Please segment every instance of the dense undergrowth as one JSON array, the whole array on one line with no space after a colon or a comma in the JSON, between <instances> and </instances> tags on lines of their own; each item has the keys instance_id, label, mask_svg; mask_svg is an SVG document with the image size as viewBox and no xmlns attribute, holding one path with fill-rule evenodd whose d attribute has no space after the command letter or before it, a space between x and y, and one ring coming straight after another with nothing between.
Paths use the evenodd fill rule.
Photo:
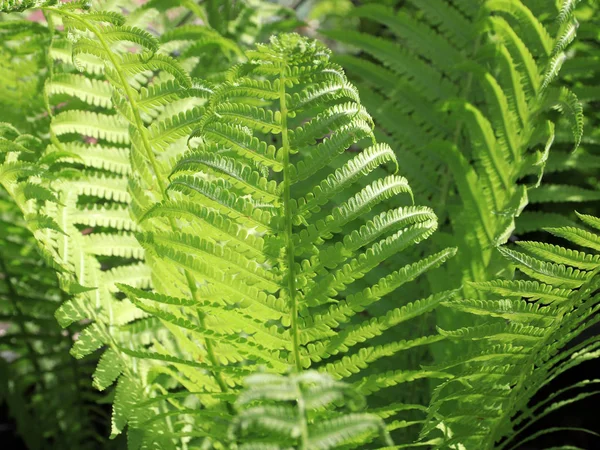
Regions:
<instances>
[{"instance_id":1,"label":"dense undergrowth","mask_svg":"<svg viewBox=\"0 0 600 450\"><path fill-rule=\"evenodd\" d=\"M526 448L550 435L593 435L593 431L551 424L552 413L594 396L599 381L592 374L554 390L555 382L598 356L600 220L598 216L598 20L594 1L451 0L350 2L335 0L279 4L263 1L103 1L0 0L0 107L0 393L27 448L230 449L388 449L416 447L469 450ZM578 448L565 440L553 448Z\"/></svg>"}]
</instances>

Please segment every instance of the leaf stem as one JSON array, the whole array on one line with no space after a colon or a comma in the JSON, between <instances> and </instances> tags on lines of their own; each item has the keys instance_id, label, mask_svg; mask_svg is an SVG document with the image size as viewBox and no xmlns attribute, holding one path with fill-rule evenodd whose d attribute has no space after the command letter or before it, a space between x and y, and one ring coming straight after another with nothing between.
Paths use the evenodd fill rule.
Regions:
<instances>
[{"instance_id":1,"label":"leaf stem","mask_svg":"<svg viewBox=\"0 0 600 450\"><path fill-rule=\"evenodd\" d=\"M300 357L300 342L298 322L298 307L296 295L295 265L293 235L293 227L291 203L290 162L290 148L287 124L287 118L288 112L286 103L285 80L284 66L280 74L279 98L280 102L281 125L283 160L283 197L285 236L285 249L288 269L287 276L288 292L290 303L291 327L294 360L295 370L299 372L302 368Z\"/></svg>"},{"instance_id":2,"label":"leaf stem","mask_svg":"<svg viewBox=\"0 0 600 450\"><path fill-rule=\"evenodd\" d=\"M296 402L298 410L298 416L300 423L300 445L299 450L308 450L309 435L308 430L308 426L306 414L306 407L304 399L302 390L299 382L296 382L296 389L297 393L296 398Z\"/></svg>"}]
</instances>

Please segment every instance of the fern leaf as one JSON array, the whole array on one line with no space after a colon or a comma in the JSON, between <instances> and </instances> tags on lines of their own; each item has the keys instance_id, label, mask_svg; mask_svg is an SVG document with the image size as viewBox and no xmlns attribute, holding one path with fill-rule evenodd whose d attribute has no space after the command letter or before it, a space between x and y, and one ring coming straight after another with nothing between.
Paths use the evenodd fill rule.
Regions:
<instances>
[{"instance_id":1,"label":"fern leaf","mask_svg":"<svg viewBox=\"0 0 600 450\"><path fill-rule=\"evenodd\" d=\"M108 349L102 356L93 376L93 383L96 388L100 390L103 390L112 385L121 374L123 367L123 363L118 354L111 349Z\"/></svg>"},{"instance_id":2,"label":"fern leaf","mask_svg":"<svg viewBox=\"0 0 600 450\"><path fill-rule=\"evenodd\" d=\"M393 444L379 417L365 413L347 413L337 412L336 416L321 420L316 420L309 414L313 411L335 402L346 402L353 405L362 400L349 385L335 381L328 376L314 371L308 371L301 374L287 377L264 374L252 375L246 379L247 388L239 397L237 403L242 410L238 413L229 429L230 441L249 432L247 430L265 430L270 432L273 440L280 435L287 444L294 442L301 446L326 450L335 448L339 445L365 433L373 435L371 439L379 435L388 446ZM294 407L285 404L285 400L298 400L298 406ZM255 448L252 443L254 439L250 438L242 448ZM255 445L268 449L269 443L257 441ZM264 404L253 406L255 400L263 400Z\"/></svg>"},{"instance_id":3,"label":"fern leaf","mask_svg":"<svg viewBox=\"0 0 600 450\"><path fill-rule=\"evenodd\" d=\"M71 350L71 354L78 359L82 358L102 347L108 340L107 336L102 336L101 330L95 325L91 325L83 330L80 334Z\"/></svg>"},{"instance_id":4,"label":"fern leaf","mask_svg":"<svg viewBox=\"0 0 600 450\"><path fill-rule=\"evenodd\" d=\"M112 93L110 87L107 83L80 75L64 73L54 77L46 83L45 88L47 95L57 95L64 94L81 99L83 101L93 106L98 106L109 109L112 105L111 98Z\"/></svg>"},{"instance_id":5,"label":"fern leaf","mask_svg":"<svg viewBox=\"0 0 600 450\"><path fill-rule=\"evenodd\" d=\"M548 228L547 231L556 236L561 237L583 247L590 248L599 251L600 249L600 239L595 233L589 232L581 228L569 227L565 227L561 228Z\"/></svg>"},{"instance_id":6,"label":"fern leaf","mask_svg":"<svg viewBox=\"0 0 600 450\"><path fill-rule=\"evenodd\" d=\"M430 415L442 415L455 434L444 441L459 443L477 442L491 449L502 435L507 435L507 445L521 437L512 430L526 428L555 408L559 408L563 402L557 402L545 409L543 401L539 406L529 404L533 395L559 375L583 362L597 357L595 345L587 341L565 351L560 351L586 327L581 327L597 307L598 296L594 294L599 282L595 269L588 271L574 269L560 264L563 260L575 267L592 264L597 256L548 244L523 242L522 247L532 254L553 262L549 263L508 249L501 249L502 254L516 263L518 268L531 277L544 280L547 284L527 280L509 281L500 280L472 284L477 290L509 298L478 300L472 299L454 300L444 305L487 319L482 324L440 332L451 339L465 339L472 342L474 350L452 362L427 367L431 370L446 370L456 377L441 385L434 392ZM558 229L561 237L576 243L581 237L582 228L567 227ZM563 403L568 404L583 397L575 394ZM493 404L494 408L480 408L482 400ZM593 240L597 237L593 233L585 231L583 236ZM433 429L430 425L423 430L422 436L428 435ZM572 277L579 280L565 283L566 279ZM587 221L594 223L596 218L590 217ZM485 341L484 345L477 345L476 341ZM493 347L487 342L498 342Z\"/></svg>"},{"instance_id":7,"label":"fern leaf","mask_svg":"<svg viewBox=\"0 0 600 450\"><path fill-rule=\"evenodd\" d=\"M552 285L563 286L571 288L578 287L583 283L589 274L585 271L581 271L577 269L570 268L560 264L548 263L531 258L525 254L504 248L499 248L500 252L506 257L510 259L516 263L518 268L528 275L541 281Z\"/></svg>"},{"instance_id":8,"label":"fern leaf","mask_svg":"<svg viewBox=\"0 0 600 450\"><path fill-rule=\"evenodd\" d=\"M58 136L76 133L113 143L120 144L128 143L129 137L126 125L116 116L103 115L87 111L76 111L73 110L61 112L56 115L53 122L53 127L54 131Z\"/></svg>"},{"instance_id":9,"label":"fern leaf","mask_svg":"<svg viewBox=\"0 0 600 450\"><path fill-rule=\"evenodd\" d=\"M244 374L233 366L263 364L276 374L294 366L297 377L303 377L302 369L328 364L333 356L378 336L400 323L428 314L451 294L435 296L396 307L386 301L396 289L444 263L456 250L447 249L428 257L405 260L396 272L383 265L433 233L438 224L431 209L414 206L389 208L386 202L402 194L413 195L406 178L395 174L385 175L384 165L398 169L390 147L374 142L371 118L358 101L356 91L320 44L297 35L282 35L248 53L250 62L233 67L226 75L226 82L214 86L202 110L169 142L161 142L152 110L163 108L163 100L144 104L153 123L149 128L149 150L143 142L144 129L134 143L133 162L141 168L134 194L139 200L139 218L143 233L137 234L153 272L153 292L117 285L143 313L148 324L163 323L169 337L185 353L180 356L130 352L128 356L175 366L166 375L185 390L197 389L196 358L205 358L211 384L223 394L236 392ZM423 347L442 339L437 335L386 346L370 345L374 350L348 356L347 367L363 367L367 377L383 358ZM293 432L289 421L277 422L276 410L250 408L243 418L258 427L270 427L284 434ZM384 311L369 321L362 321L358 314L378 301ZM182 153L172 144L192 130L189 152ZM217 413L230 406L216 404L213 399L200 399L204 406ZM336 323L351 321L337 339L333 336ZM176 78L165 86L165 98L175 94ZM364 429L349 440L372 439L373 434ZM170 171L158 165L147 169L155 154ZM164 94L150 89L135 101ZM167 134L179 125L164 121ZM428 374L410 376L406 381L428 378ZM178 162L166 161L172 151ZM358 155L346 152L355 145ZM199 350L195 340L205 343ZM171 174L167 182L159 177ZM182 410L181 418L190 416Z\"/></svg>"},{"instance_id":10,"label":"fern leaf","mask_svg":"<svg viewBox=\"0 0 600 450\"><path fill-rule=\"evenodd\" d=\"M561 202L573 202L596 201L600 199L600 194L595 191L574 186L566 185L555 185L547 184L532 191L529 197L532 203Z\"/></svg>"},{"instance_id":11,"label":"fern leaf","mask_svg":"<svg viewBox=\"0 0 600 450\"><path fill-rule=\"evenodd\" d=\"M557 246L557 245L533 242L519 241L518 244L520 246L530 253L547 261L550 261L575 267L588 270L594 270L598 265L597 258L595 255L591 255Z\"/></svg>"}]
</instances>

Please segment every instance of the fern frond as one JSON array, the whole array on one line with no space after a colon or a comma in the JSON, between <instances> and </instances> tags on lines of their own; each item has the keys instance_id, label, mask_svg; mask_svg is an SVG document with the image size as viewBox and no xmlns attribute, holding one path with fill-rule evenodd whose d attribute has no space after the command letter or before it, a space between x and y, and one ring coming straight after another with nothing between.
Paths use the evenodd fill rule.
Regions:
<instances>
[{"instance_id":1,"label":"fern frond","mask_svg":"<svg viewBox=\"0 0 600 450\"><path fill-rule=\"evenodd\" d=\"M594 255L590 255L583 252L568 249L555 245L535 242L519 241L518 245L523 248L528 252L547 261L551 261L587 270L598 268L598 258Z\"/></svg>"},{"instance_id":2,"label":"fern frond","mask_svg":"<svg viewBox=\"0 0 600 450\"><path fill-rule=\"evenodd\" d=\"M530 201L533 203L579 202L596 201L600 199L600 193L594 190L586 189L577 186L565 185L557 185L547 184L532 191L530 195Z\"/></svg>"},{"instance_id":3,"label":"fern frond","mask_svg":"<svg viewBox=\"0 0 600 450\"><path fill-rule=\"evenodd\" d=\"M91 137L112 143L119 144L125 144L129 142L129 135L127 129L126 123L118 117L111 115L104 115L86 111L80 111L72 110L58 113L53 120L53 129L57 136L68 134L78 134Z\"/></svg>"},{"instance_id":4,"label":"fern frond","mask_svg":"<svg viewBox=\"0 0 600 450\"><path fill-rule=\"evenodd\" d=\"M121 230L139 230L139 225L130 215L127 207L133 200L128 188L128 177L131 173L130 145L135 152L140 142L147 139L143 113L134 103L141 96L133 90L149 83L148 70L162 71L164 76L157 79L172 83L179 81L190 86L190 78L172 58L152 53L158 49L157 41L144 30L124 25L125 19L118 14L75 11L83 5L73 3L45 8L50 17L60 16L72 42L66 43L64 36L56 36L56 54L61 62L53 66L47 85L46 100L51 120L50 132L52 143L36 168L46 170L54 182L51 192L57 192L56 201L46 195L43 213L53 220L56 226L36 229L36 237L65 268L60 278L62 288L74 294L72 299L62 304L56 314L60 324L66 326L84 320L93 322L80 335L72 350L73 354L82 357L102 347L105 352L95 376L95 386L105 389L118 379L112 431L116 434L128 422L132 428L150 418L144 413L128 411L128 396L119 395L119 387L129 383L130 394L140 401L153 394L144 375L150 364L140 368L135 357L123 351L130 334L117 331L122 326L147 315L128 300L122 300L116 286L124 281L139 288L150 288L151 280L147 266L138 261L146 257L137 239ZM167 127L159 125L151 129L156 141L167 145L190 131L167 130L168 126L177 127L168 114L164 119ZM166 431L167 419L153 421L146 429L147 439L160 441L159 434ZM160 117L164 105L159 102L147 107L144 112L154 119ZM144 48L142 53L128 53L131 42ZM84 111L78 110L83 101L94 107ZM83 75L73 75L73 67L85 70ZM42 200L43 192L38 187L36 196ZM176 117L185 112L176 110L172 114Z\"/></svg>"},{"instance_id":5,"label":"fern frond","mask_svg":"<svg viewBox=\"0 0 600 450\"><path fill-rule=\"evenodd\" d=\"M574 45L577 49L577 57L573 58L569 50L558 80L561 86L549 89L544 104L564 114L564 120L558 122L554 146L558 151L550 152L546 166L548 189L555 189L557 195L541 192L539 197L533 196L536 203L534 209L549 218L549 214L553 213L553 218L534 230L528 223L518 224L517 231L524 234L545 227L573 225L575 218L572 213L575 206L568 203L577 203L577 209L592 208L597 199L595 193L597 187L591 175L594 171L597 145L592 129L597 128L598 118L592 106L593 102L599 98L592 82L597 71L596 66L592 61L595 57L596 49L589 38L598 27L597 5L588 4L581 6L581 12L575 12L577 1L563 1L556 21L562 38L557 45L570 40L576 26L580 38ZM555 55L561 54L555 51Z\"/></svg>"},{"instance_id":6,"label":"fern frond","mask_svg":"<svg viewBox=\"0 0 600 450\"><path fill-rule=\"evenodd\" d=\"M360 51L369 58L342 54L338 60L360 84L360 93L380 131L391 138L398 157L414 176L411 180L416 196L427 199L427 205L438 209L457 193L462 213L452 215L448 232L454 239L432 240L431 245L438 248L450 242L461 250L454 264L450 264L447 279L478 282L488 280L490 271L507 264L490 249L506 242L514 232L517 219L528 202L539 202L542 191L529 188L525 173L535 172L541 181L554 135L547 121L552 108L562 111L569 122L576 142L580 142L583 126L580 103L570 91L553 88L551 82L558 72L561 55L572 41L577 25L569 5L559 12L553 5L535 7L520 1L489 0L478 7L461 2L411 2L409 7L399 12L378 3L352 9L351 15L371 24L366 29L380 29L378 35L350 30L325 30L323 34ZM435 279L433 290L454 288L458 286ZM558 31L553 23L546 23L544 18L558 14L561 25ZM547 134L543 152L537 151L543 131Z\"/></svg>"},{"instance_id":7,"label":"fern frond","mask_svg":"<svg viewBox=\"0 0 600 450\"><path fill-rule=\"evenodd\" d=\"M533 423L551 411L586 397L576 394L564 401L530 406L531 398L544 386L561 374L584 361L597 358L596 345L588 340L570 349L564 347L596 321L593 317L598 306L599 297L595 294L599 283L595 261L598 256L549 244L525 242L520 245L534 256L530 257L515 251L501 248L502 254L512 260L516 267L531 277L548 283L526 280L477 283L472 286L486 294L486 300L466 299L446 302L445 306L486 319L483 324L441 333L451 339L466 340L473 343L475 351L452 362L431 367L437 370L447 370L455 377L435 389L430 408L429 417L451 430L451 435L446 436L446 443L484 448L508 448L512 445L518 445L521 433ZM595 233L578 228L562 227L552 231L573 244L594 242L597 237ZM499 343L492 346L474 344L482 340ZM422 436L429 435L433 429L431 424L424 428ZM483 398L487 399L490 408L483 407ZM597 219L590 216L586 220L595 224ZM593 269L588 271L576 269L578 267Z\"/></svg>"},{"instance_id":8,"label":"fern frond","mask_svg":"<svg viewBox=\"0 0 600 450\"><path fill-rule=\"evenodd\" d=\"M427 337L413 343L395 342L375 352L364 364L356 358L366 354L353 346L381 335L398 324L426 315L451 294L445 293L425 299L385 305L378 317L364 321L357 315L427 271L437 267L454 255L455 249L447 249L418 261L411 258L396 271L389 270L378 276L379 268L388 260L432 235L438 224L431 209L412 206L386 208L384 201L403 195L403 203L412 201L412 192L404 176L383 174L382 166L396 167L396 158L388 145L374 143L370 117L358 102L356 91L337 67L328 61L329 53L322 45L297 35L282 35L248 53L249 63L231 68L226 82L214 87L199 117L188 122L196 126L188 143L192 149L180 156L168 174L160 165L151 166L158 179L146 177L137 182L163 195L141 211L140 223L144 232L137 235L153 273L153 293L146 293L121 285L128 298L148 316L159 319L183 353L170 377L188 391L197 385L192 362L202 357L214 370L209 384L224 394L235 393L243 381L234 364L262 364L275 373L324 365L341 352L363 369L356 382L369 377L383 358L439 341L440 337ZM163 144L152 138L156 125L149 126L149 152L138 161L152 161L152 155L167 152L174 141ZM229 413L232 406L201 398L201 402L217 414ZM406 377L398 372L396 384L429 377L412 373ZM338 442L324 430L319 442ZM134 143L135 153L145 151L142 139ZM345 322L348 327L335 338L335 327ZM355 155L346 151L354 144L361 150ZM351 371L342 369L332 372L341 377ZM289 424L285 421L276 426L283 432ZM198 339L204 342L202 350L192 343ZM351 438L357 439L367 432L363 430ZM247 98L261 100L247 105ZM178 126L168 123L165 131Z\"/></svg>"},{"instance_id":9,"label":"fern frond","mask_svg":"<svg viewBox=\"0 0 600 450\"><path fill-rule=\"evenodd\" d=\"M308 371L301 374L286 376L262 374L252 375L246 379L246 390L242 392L236 403L240 409L228 431L231 441L244 437L244 443L240 446L233 444L234 448L244 449L259 448L280 448L278 442L316 449L332 449L352 442L356 437L361 437L360 442L366 442L376 439L379 435L386 445L394 445L380 418L372 414L352 412L364 401L349 385L334 380L329 376L313 371ZM345 403L350 412L330 411L327 416L322 417L321 409L335 402L336 404ZM270 442L260 439L260 432L270 432ZM294 402L294 406L289 405L290 400Z\"/></svg>"},{"instance_id":10,"label":"fern frond","mask_svg":"<svg viewBox=\"0 0 600 450\"><path fill-rule=\"evenodd\" d=\"M50 81L46 83L45 90L47 95L56 95L63 94L78 98L83 101L93 106L97 106L105 108L111 108L112 104L111 99L112 91L109 85L105 82L89 78L82 75L62 73L56 76Z\"/></svg>"},{"instance_id":11,"label":"fern frond","mask_svg":"<svg viewBox=\"0 0 600 450\"><path fill-rule=\"evenodd\" d=\"M531 277L552 285L569 287L570 288L579 287L589 275L588 271L583 271L566 266L549 262L543 262L519 252L504 248L499 248L500 252L508 259L517 264L518 268Z\"/></svg>"},{"instance_id":12,"label":"fern frond","mask_svg":"<svg viewBox=\"0 0 600 450\"><path fill-rule=\"evenodd\" d=\"M17 301L0 303L0 321L14 320L5 337L0 336L0 351L15 346L20 357L9 369L24 378L2 390L5 364L0 365L0 395L21 406L24 398L57 398L42 409L61 413L79 391L81 374L72 373L75 389L55 373L77 367L112 404L111 438L127 431L128 448L141 449L376 448L378 434L388 449L406 447L409 438L396 447L388 435L407 436L422 425L421 446L464 449L518 446L522 432L551 412L585 397L581 382L537 405L529 403L534 393L566 371L596 357L599 347L595 337L565 346L598 321L598 256L600 219L587 214L597 197L594 115L584 120L582 106L600 97L590 82L598 73L593 47L595 19L574 12L575 1L552 2L511 0L406 2L400 10L374 2L355 8L346 1L352 28L323 32L344 45L337 65L324 45L296 34L274 33L269 43L260 43L268 31L301 26L294 12L260 0L211 2L152 0L140 6L127 0L83 1L0 0L0 12L41 8L47 23L0 19L0 106L13 125L0 124L0 195L1 296ZM94 424L84 420L73 429L73 417L88 415L85 406L46 427L50 441L66 448L94 446ZM521 234L544 229L576 248L521 239ZM573 200L580 203L582 228L560 209ZM19 408L19 424L36 424L27 408ZM366 395L373 410L360 413ZM515 240L521 252L502 246ZM52 313L66 332L55 329ZM30 256L35 247L44 263ZM48 396L48 386L62 395ZM574 44L576 31L585 39Z\"/></svg>"},{"instance_id":13,"label":"fern frond","mask_svg":"<svg viewBox=\"0 0 600 450\"><path fill-rule=\"evenodd\" d=\"M44 257L36 251L33 237L21 217L20 206L9 200L4 188L0 192L0 209L2 213L0 244L0 319L3 323L3 335L0 341L0 349L5 356L0 362L0 401L8 407L9 414L15 419L17 432L30 449L43 449L50 439L56 445L86 449L104 444L104 437L98 434L96 426L100 424L108 425L102 415L90 402L101 401L98 395L89 389L90 366L95 360L74 361L68 353L80 326L63 331L54 320L53 313L66 298L60 290L55 270L64 270L55 262L48 264L44 263ZM38 206L53 200L53 196L36 195L40 200Z\"/></svg>"}]
</instances>

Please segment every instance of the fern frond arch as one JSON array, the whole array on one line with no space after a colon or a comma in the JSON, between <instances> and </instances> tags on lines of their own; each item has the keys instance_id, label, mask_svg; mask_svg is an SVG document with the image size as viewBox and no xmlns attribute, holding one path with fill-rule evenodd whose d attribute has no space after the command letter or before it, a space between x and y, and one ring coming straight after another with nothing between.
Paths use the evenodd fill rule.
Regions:
<instances>
[{"instance_id":1,"label":"fern frond arch","mask_svg":"<svg viewBox=\"0 0 600 450\"><path fill-rule=\"evenodd\" d=\"M404 178L381 170L382 164L397 164L391 148L373 141L371 120L340 68L328 62L329 52L317 42L292 34L273 38L271 43L246 52L250 62L231 69L222 85L216 86L189 142L192 149L175 164L163 200L147 209L141 216L142 234L138 235L154 273L154 293L119 286L139 308L163 321L184 351L177 367L185 378L184 386L206 393L201 402L220 416L228 413L226 405L211 402L210 392L237 392L249 368L261 363L276 373L315 367L339 379L350 377L356 387L365 394L423 377L445 377L442 372L396 371L383 378L375 374L377 361L398 352L439 341L440 336L426 336L410 341L368 346L368 340L401 323L432 310L451 292L401 304L368 321L361 321L356 314L455 254L450 248L381 276L377 275L370 287L353 292L352 286L391 255L428 238L438 225L430 209L412 206L410 190ZM203 367L219 377L200 385L192 367ZM381 207L383 200L404 194L404 205L391 210ZM156 352L138 355L143 358L163 358ZM201 349L191 344L198 339L206 341ZM359 153L345 151L354 145Z\"/></svg>"}]
</instances>

